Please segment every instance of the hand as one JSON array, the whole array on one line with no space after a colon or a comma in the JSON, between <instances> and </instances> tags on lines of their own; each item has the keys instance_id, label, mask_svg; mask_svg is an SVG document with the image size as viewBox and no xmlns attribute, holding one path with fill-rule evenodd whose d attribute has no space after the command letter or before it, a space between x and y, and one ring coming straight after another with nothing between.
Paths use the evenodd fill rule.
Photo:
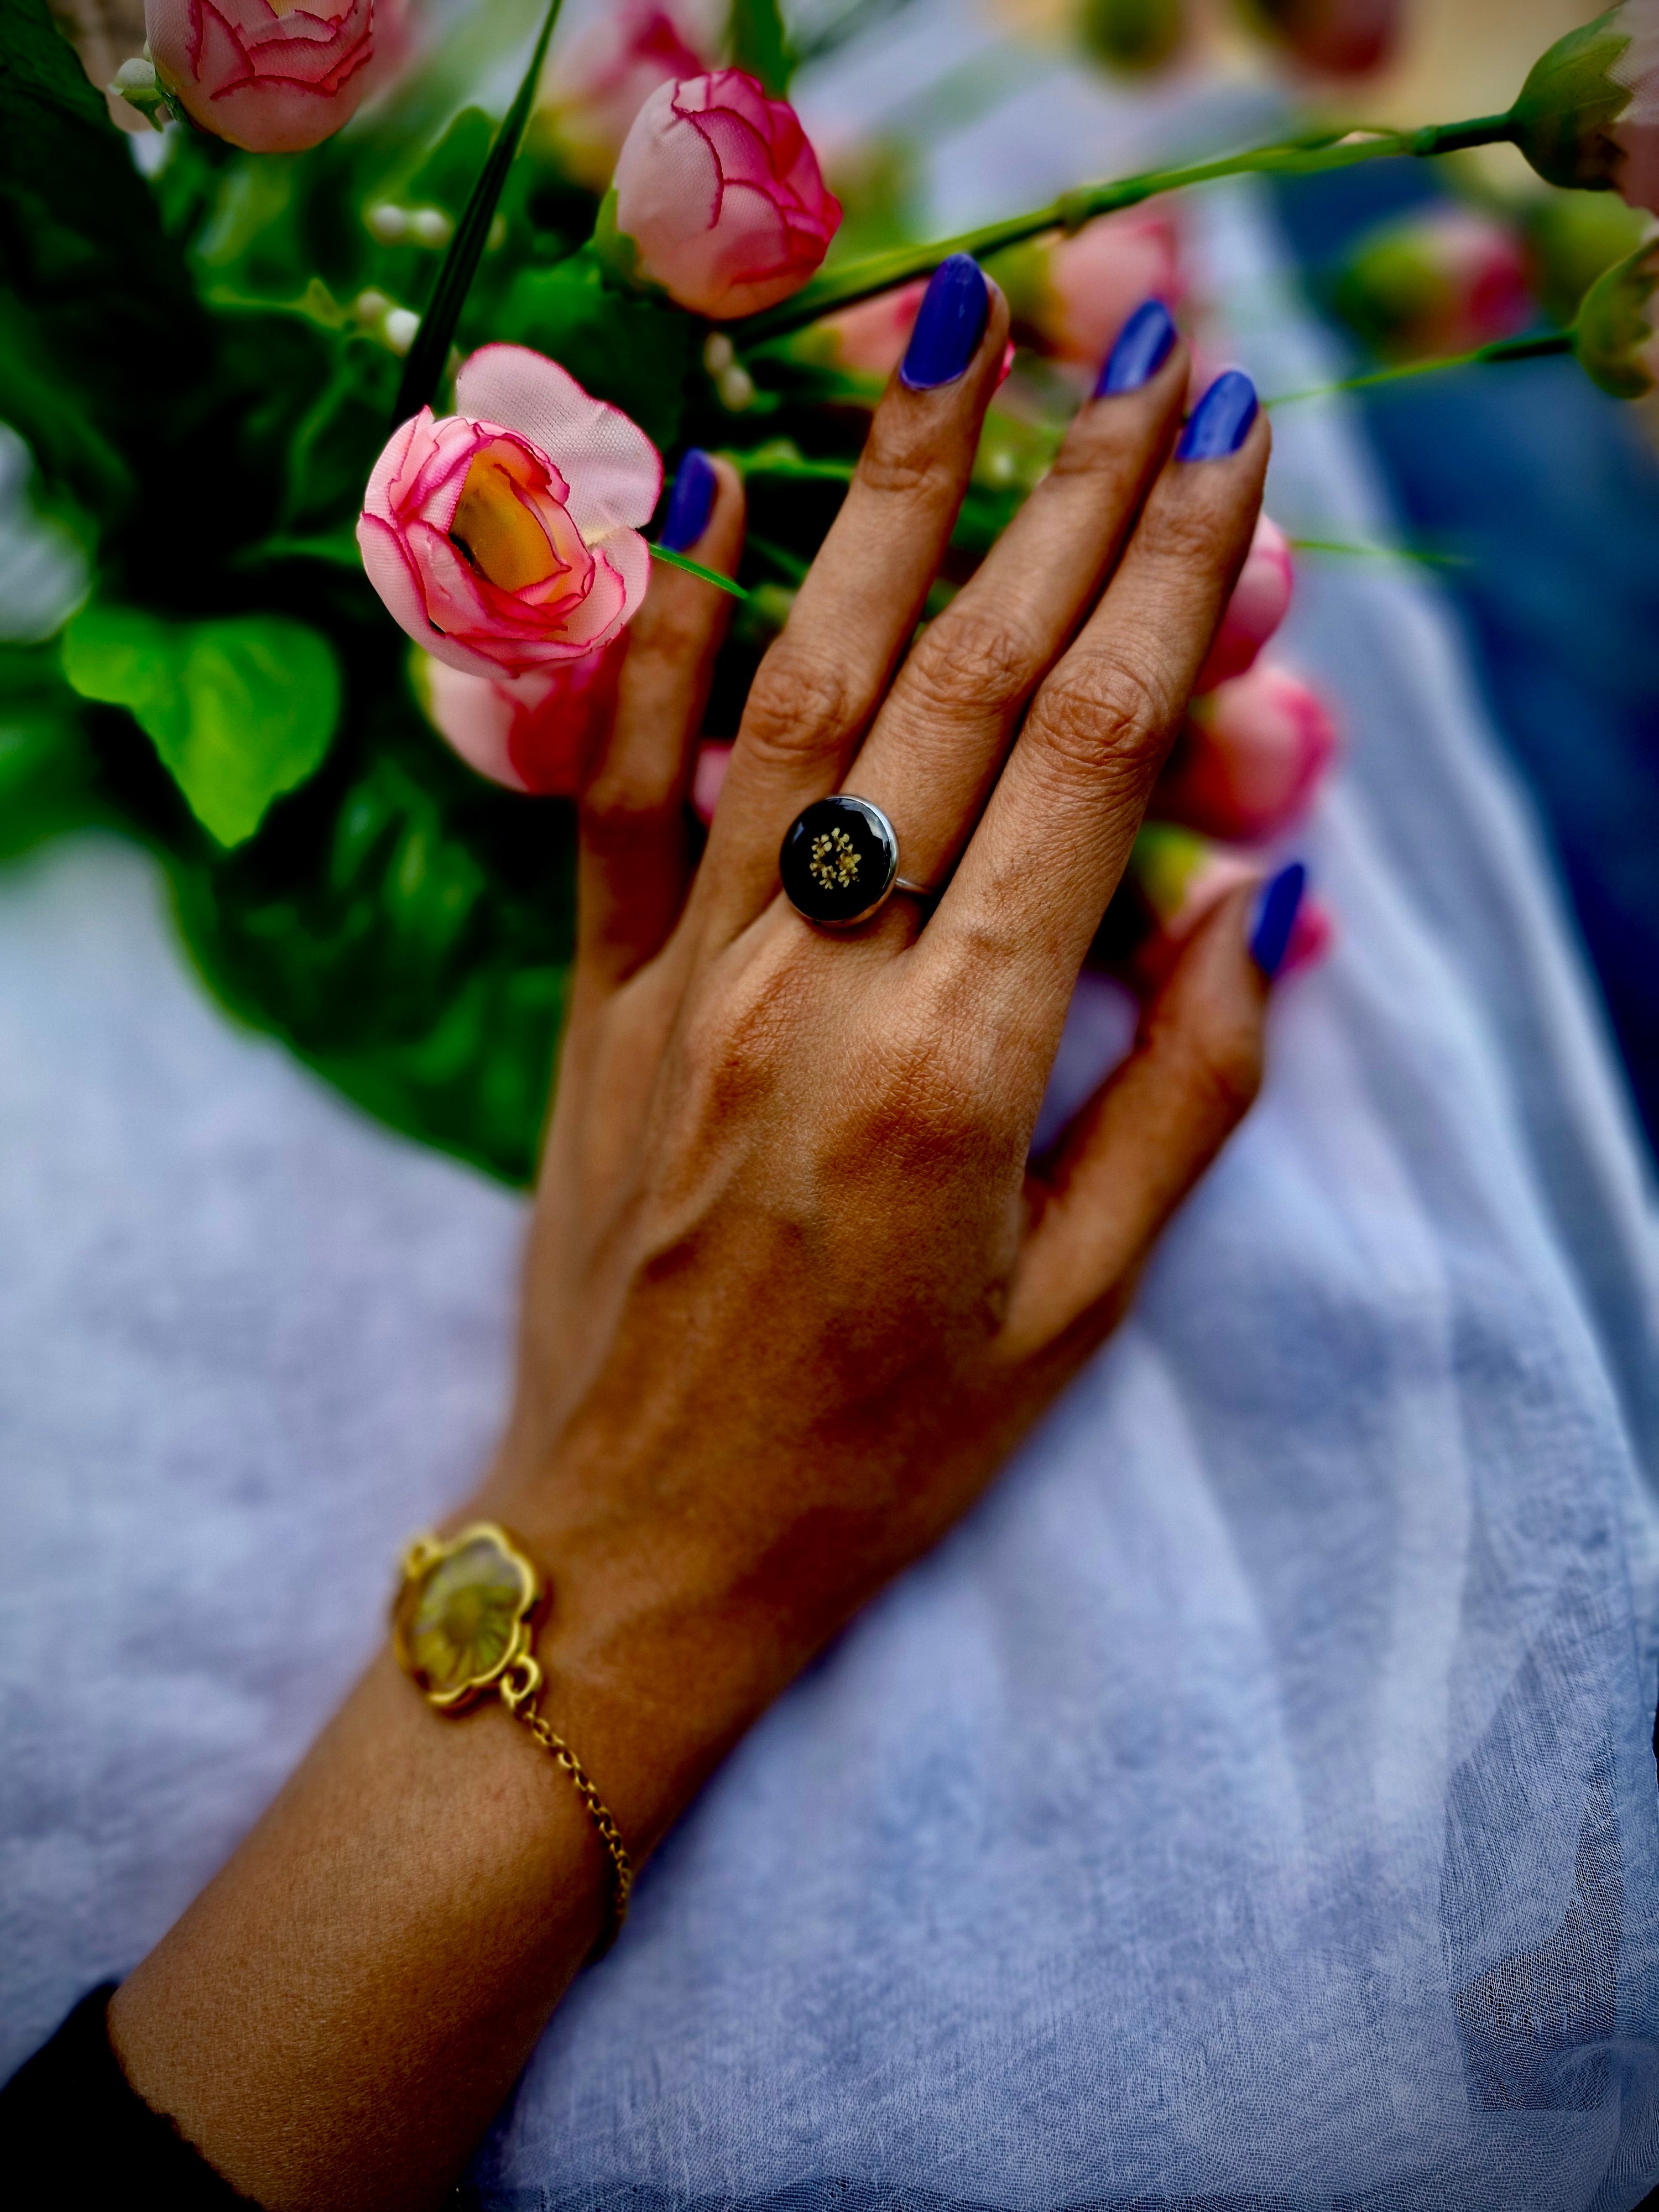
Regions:
<instances>
[{"instance_id":1,"label":"hand","mask_svg":"<svg viewBox=\"0 0 1659 2212\"><path fill-rule=\"evenodd\" d=\"M1003 351L1000 301L963 378L933 392L890 390L846 505L754 686L700 867L688 864L684 800L725 603L686 575L659 576L629 658L614 736L582 795L581 918L573 1002L532 1243L515 1417L485 1505L523 1534L555 1576L559 1603L543 1649L560 1713L637 1847L647 1850L726 1747L862 1602L954 1521L1122 1311L1155 1235L1255 1095L1266 982L1247 956L1243 899L1201 931L1149 1013L1140 1048L1047 1161L1026 1158L1070 996L1253 533L1269 441L1260 417L1235 457L1172 460L1188 369L1178 352L1144 391L1085 407L1052 472L970 584L916 640L915 628L955 519ZM776 854L799 808L843 787L878 803L900 829L905 874L947 887L930 914L903 895L850 935L817 932L779 894ZM741 549L741 489L726 466L696 556L731 570Z\"/></svg>"},{"instance_id":2,"label":"hand","mask_svg":"<svg viewBox=\"0 0 1659 2212\"><path fill-rule=\"evenodd\" d=\"M690 868L684 797L724 603L710 585L659 573L630 642L614 732L582 794L580 953L528 1266L517 1401L500 1459L475 1504L514 1526L552 1577L545 1701L642 1859L728 1744L853 1612L950 1524L1121 1314L1158 1230L1245 1109L1257 1085L1267 981L1246 950L1248 895L1236 894L1198 927L1147 1012L1140 1045L1044 1162L1026 1156L1070 994L1251 537L1267 454L1262 422L1224 459L1172 459L1188 368L1179 349L1143 389L1085 407L1054 469L974 580L918 639L915 628L949 536L1002 355L1007 316L998 298L965 373L937 390L890 389L844 508L756 684L702 864ZM115 1996L110 2034L127 2076L234 2184L272 2209L435 2206L502 2099L602 1923L607 1867L578 1797L499 1705L459 1723L438 1719L383 1655L234 1859ZM907 896L847 936L814 932L778 896L779 842L799 808L847 782L897 823L906 874L945 888L928 914ZM730 570L741 544L739 486L726 469L696 556Z\"/></svg>"}]
</instances>

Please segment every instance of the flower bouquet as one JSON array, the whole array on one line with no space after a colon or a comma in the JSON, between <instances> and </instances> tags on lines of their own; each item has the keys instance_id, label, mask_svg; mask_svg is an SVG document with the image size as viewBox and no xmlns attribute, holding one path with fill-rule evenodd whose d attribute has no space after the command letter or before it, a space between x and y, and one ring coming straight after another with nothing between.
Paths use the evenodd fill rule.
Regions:
<instances>
[{"instance_id":1,"label":"flower bouquet","mask_svg":"<svg viewBox=\"0 0 1659 2212\"><path fill-rule=\"evenodd\" d=\"M556 0L504 117L457 102L458 51L489 34L487 15L426 46L398 0L147 0L148 50L111 88L161 131L138 162L41 0L0 0L0 416L27 444L37 516L82 548L90 588L54 635L0 647L0 853L88 823L143 839L165 865L184 941L216 994L386 1121L517 1182L532 1175L558 1033L573 925L574 793L655 562L687 562L717 450L744 476L750 529L719 668L695 798L706 816L750 682L846 491L874 401L905 348L926 278L955 252L988 257L1012 304L1020 344L935 593L957 589L1039 477L1103 352L1140 301L1181 301L1178 191L1227 173L1299 173L1510 139L1553 184L1659 206L1659 0L1628 0L1545 57L1506 115L1410 132L1321 131L1185 167L1090 186L962 240L918 241L864 171L843 214L787 95L793 58L775 0L702 9L623 0L544 70ZM1291 549L1265 521L1133 869L1102 933L1102 958L1147 972L1242 865L1223 844L1273 837L1304 806L1335 744L1328 715L1290 671L1256 659L1289 605ZM1659 249L1642 242L1599 279L1565 331L1486 339L1460 359L1573 349L1607 389L1634 397L1659 376L1652 308ZM1341 9L1268 10L1291 39ZM1422 325L1452 343L1490 327L1450 314ZM1434 242L1461 269L1480 261L1466 230Z\"/></svg>"}]
</instances>

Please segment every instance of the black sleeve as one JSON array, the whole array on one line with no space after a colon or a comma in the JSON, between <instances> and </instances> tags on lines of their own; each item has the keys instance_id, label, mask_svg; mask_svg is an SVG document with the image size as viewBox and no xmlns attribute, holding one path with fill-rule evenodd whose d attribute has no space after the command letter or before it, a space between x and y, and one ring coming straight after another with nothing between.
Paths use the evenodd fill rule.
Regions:
<instances>
[{"instance_id":1,"label":"black sleeve","mask_svg":"<svg viewBox=\"0 0 1659 2212\"><path fill-rule=\"evenodd\" d=\"M143 2103L124 2077L109 2044L105 2015L116 1984L109 1982L83 1997L47 2043L0 2090L0 2171L19 2203L157 2204L173 2212L258 2212L250 2201L235 2192L167 2121Z\"/></svg>"}]
</instances>

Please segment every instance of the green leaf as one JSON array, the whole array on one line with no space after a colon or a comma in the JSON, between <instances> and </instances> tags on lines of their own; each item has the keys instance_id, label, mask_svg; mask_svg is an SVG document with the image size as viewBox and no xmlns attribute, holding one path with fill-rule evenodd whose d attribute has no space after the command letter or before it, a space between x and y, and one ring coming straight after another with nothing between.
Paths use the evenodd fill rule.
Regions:
<instances>
[{"instance_id":1,"label":"green leaf","mask_svg":"<svg viewBox=\"0 0 1659 2212\"><path fill-rule=\"evenodd\" d=\"M56 28L43 0L0 0L0 410L27 440L46 473L68 484L100 520L124 512L134 502L137 459L179 421L211 343L179 248L164 235L152 198L71 48Z\"/></svg>"},{"instance_id":2,"label":"green leaf","mask_svg":"<svg viewBox=\"0 0 1659 2212\"><path fill-rule=\"evenodd\" d=\"M534 100L551 33L560 12L562 0L551 0L525 75L489 154L446 255L438 279L406 360L394 411L399 423L418 412L435 394L467 295L489 237L495 211Z\"/></svg>"},{"instance_id":3,"label":"green leaf","mask_svg":"<svg viewBox=\"0 0 1659 2212\"><path fill-rule=\"evenodd\" d=\"M687 380L696 362L697 328L692 319L671 304L617 289L606 283L596 258L585 250L551 267L522 270L511 284L495 321L494 337L532 347L561 363L588 391L627 411L660 449L672 447L678 436Z\"/></svg>"},{"instance_id":4,"label":"green leaf","mask_svg":"<svg viewBox=\"0 0 1659 2212\"><path fill-rule=\"evenodd\" d=\"M648 546L652 556L665 565L679 569L715 586L724 592L745 602L750 595L747 589L732 579L700 563L683 554L659 544L653 543Z\"/></svg>"},{"instance_id":5,"label":"green leaf","mask_svg":"<svg viewBox=\"0 0 1659 2212\"><path fill-rule=\"evenodd\" d=\"M65 685L52 647L0 647L0 858L11 858L62 830L99 818L103 811L93 793L93 764L80 723L81 704Z\"/></svg>"},{"instance_id":6,"label":"green leaf","mask_svg":"<svg viewBox=\"0 0 1659 2212\"><path fill-rule=\"evenodd\" d=\"M732 0L728 40L732 64L757 78L769 95L779 99L786 97L796 61L783 25L778 0Z\"/></svg>"},{"instance_id":7,"label":"green leaf","mask_svg":"<svg viewBox=\"0 0 1659 2212\"><path fill-rule=\"evenodd\" d=\"M333 649L320 634L285 617L258 615L179 624L139 611L94 606L73 619L64 634L63 667L71 687L86 698L126 708L152 740L197 817L222 847L249 839L273 799L304 781L323 761L338 721L342 684Z\"/></svg>"}]
</instances>

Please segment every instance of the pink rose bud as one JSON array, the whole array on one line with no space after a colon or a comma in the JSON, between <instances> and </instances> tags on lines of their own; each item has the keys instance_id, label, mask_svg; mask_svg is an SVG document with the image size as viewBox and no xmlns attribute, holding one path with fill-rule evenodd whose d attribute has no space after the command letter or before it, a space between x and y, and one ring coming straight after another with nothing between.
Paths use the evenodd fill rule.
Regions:
<instances>
[{"instance_id":1,"label":"pink rose bud","mask_svg":"<svg viewBox=\"0 0 1659 2212\"><path fill-rule=\"evenodd\" d=\"M315 146L346 124L366 94L378 33L398 34L400 0L313 0L305 7L292 0L145 0L145 28L158 79L199 127L250 151L292 152Z\"/></svg>"},{"instance_id":2,"label":"pink rose bud","mask_svg":"<svg viewBox=\"0 0 1659 2212\"><path fill-rule=\"evenodd\" d=\"M1259 518L1252 545L1209 656L1194 688L1200 694L1249 671L1261 649L1279 630L1289 611L1294 587L1294 570L1289 544L1279 527L1264 514Z\"/></svg>"},{"instance_id":3,"label":"pink rose bud","mask_svg":"<svg viewBox=\"0 0 1659 2212\"><path fill-rule=\"evenodd\" d=\"M1552 183L1569 188L1618 190L1630 204L1659 214L1659 0L1626 0L1559 42L1536 64L1511 112L1514 141L1537 172Z\"/></svg>"},{"instance_id":4,"label":"pink rose bud","mask_svg":"<svg viewBox=\"0 0 1659 2212\"><path fill-rule=\"evenodd\" d=\"M799 290L821 264L842 216L839 203L823 186L817 158L792 106L768 97L754 77L731 69L657 88L635 117L617 165L611 213L619 243L632 242L639 276L664 289L682 307L718 320L758 312Z\"/></svg>"},{"instance_id":5,"label":"pink rose bud","mask_svg":"<svg viewBox=\"0 0 1659 2212\"><path fill-rule=\"evenodd\" d=\"M920 280L862 301L819 323L816 332L830 342L836 362L852 374L884 380L902 362L927 286L927 279Z\"/></svg>"},{"instance_id":6,"label":"pink rose bud","mask_svg":"<svg viewBox=\"0 0 1659 2212\"><path fill-rule=\"evenodd\" d=\"M710 12L685 3L670 9L653 0L626 0L611 7L556 55L532 130L552 136L568 168L579 180L602 192L610 181L617 156L640 108L660 84L702 76L709 64L698 46L713 43L713 26L699 19Z\"/></svg>"},{"instance_id":7,"label":"pink rose bud","mask_svg":"<svg viewBox=\"0 0 1659 2212\"><path fill-rule=\"evenodd\" d=\"M356 532L367 573L396 620L428 653L453 668L474 676L516 678L596 652L616 637L642 601L649 578L650 550L638 530L651 516L661 487L661 459L647 435L622 411L589 396L563 368L525 347L495 343L475 352L456 375L457 414L435 420L428 408L395 432L373 471Z\"/></svg>"},{"instance_id":8,"label":"pink rose bud","mask_svg":"<svg viewBox=\"0 0 1659 2212\"><path fill-rule=\"evenodd\" d=\"M1357 76L1374 70L1390 57L1401 27L1404 0L1261 0L1262 11L1272 28L1297 59L1308 69L1327 75Z\"/></svg>"},{"instance_id":9,"label":"pink rose bud","mask_svg":"<svg viewBox=\"0 0 1659 2212\"><path fill-rule=\"evenodd\" d=\"M1331 714L1319 696L1284 668L1259 665L1248 673L1222 684L1207 697L1196 700L1158 792L1158 811L1211 836L1247 842L1266 841L1279 835L1304 814L1337 754L1337 735Z\"/></svg>"},{"instance_id":10,"label":"pink rose bud","mask_svg":"<svg viewBox=\"0 0 1659 2212\"><path fill-rule=\"evenodd\" d=\"M1524 244L1512 227L1474 209L1449 206L1389 223L1361 244L1342 272L1336 297L1344 316L1358 332L1380 349L1396 357L1421 358L1467 350L1522 331L1534 316Z\"/></svg>"},{"instance_id":11,"label":"pink rose bud","mask_svg":"<svg viewBox=\"0 0 1659 2212\"><path fill-rule=\"evenodd\" d=\"M1157 989L1172 969L1182 945L1214 906L1243 884L1261 881L1273 870L1260 858L1230 851L1186 829L1159 822L1146 823L1137 838L1114 908L1124 904L1138 912L1139 939L1120 949L1116 961L1143 993ZM1335 928L1329 909L1315 896L1303 899L1279 977L1305 969L1325 958L1334 943Z\"/></svg>"},{"instance_id":12,"label":"pink rose bud","mask_svg":"<svg viewBox=\"0 0 1659 2212\"><path fill-rule=\"evenodd\" d=\"M1172 308L1182 301L1188 289L1180 261L1180 232L1171 214L1136 209L1097 219L1073 236L1047 249L1039 289L1028 319L1047 346L1060 356L1098 368L1129 316L1145 301L1156 297Z\"/></svg>"},{"instance_id":13,"label":"pink rose bud","mask_svg":"<svg viewBox=\"0 0 1659 2212\"><path fill-rule=\"evenodd\" d=\"M724 784L733 749L730 743L708 741L701 745L695 767L691 795L694 811L706 826L711 823Z\"/></svg>"},{"instance_id":14,"label":"pink rose bud","mask_svg":"<svg viewBox=\"0 0 1659 2212\"><path fill-rule=\"evenodd\" d=\"M427 717L458 754L479 774L509 788L538 796L571 796L579 789L586 767L611 726L623 647L617 644L511 680L468 675L425 653L416 655L411 678Z\"/></svg>"}]
</instances>

